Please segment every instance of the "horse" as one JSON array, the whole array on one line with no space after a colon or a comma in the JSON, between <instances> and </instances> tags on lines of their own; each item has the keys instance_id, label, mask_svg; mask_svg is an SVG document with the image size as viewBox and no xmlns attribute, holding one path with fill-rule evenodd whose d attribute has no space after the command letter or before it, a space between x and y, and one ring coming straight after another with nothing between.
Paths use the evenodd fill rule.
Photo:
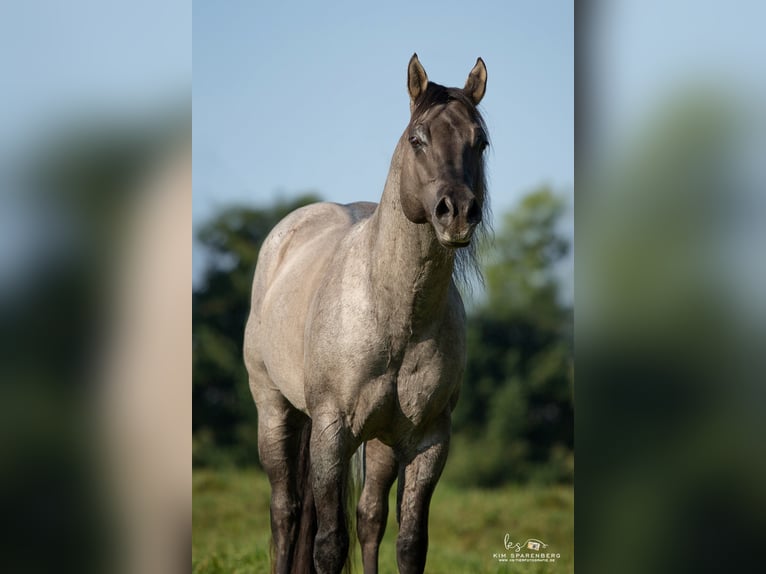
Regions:
<instances>
[{"instance_id":1,"label":"horse","mask_svg":"<svg viewBox=\"0 0 766 574\"><path fill-rule=\"evenodd\" d=\"M479 57L462 89L432 83L415 53L409 61L407 75L411 119L396 146L380 202L318 203L295 210L275 226L261 247L253 281L251 309L246 326L243 351L250 387L258 412L258 451L271 487L272 571L281 574L296 572L339 573L349 561L349 469L352 456L359 448L363 453L363 483L355 517L365 573L377 573L379 547L387 523L389 491L397 478L397 562L400 573L423 573L427 557L429 503L447 459L451 430L451 414L458 399L466 359L465 310L456 282L478 269L476 246L488 218L484 152L489 143L486 125L477 107L486 91L487 69Z\"/></svg>"}]
</instances>

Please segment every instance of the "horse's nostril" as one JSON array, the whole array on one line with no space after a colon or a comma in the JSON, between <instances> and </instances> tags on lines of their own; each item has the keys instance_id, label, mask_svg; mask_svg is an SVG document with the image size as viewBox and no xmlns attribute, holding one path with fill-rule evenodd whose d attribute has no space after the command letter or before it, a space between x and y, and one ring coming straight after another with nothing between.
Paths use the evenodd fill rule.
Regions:
<instances>
[{"instance_id":1,"label":"horse's nostril","mask_svg":"<svg viewBox=\"0 0 766 574\"><path fill-rule=\"evenodd\" d=\"M472 224L476 224L480 222L482 217L481 210L478 203L475 199L471 199L469 207L466 213L466 218L468 223Z\"/></svg>"},{"instance_id":2,"label":"horse's nostril","mask_svg":"<svg viewBox=\"0 0 766 574\"><path fill-rule=\"evenodd\" d=\"M434 212L437 219L441 220L448 217L452 212L452 204L450 200L445 196L438 202L435 208Z\"/></svg>"}]
</instances>

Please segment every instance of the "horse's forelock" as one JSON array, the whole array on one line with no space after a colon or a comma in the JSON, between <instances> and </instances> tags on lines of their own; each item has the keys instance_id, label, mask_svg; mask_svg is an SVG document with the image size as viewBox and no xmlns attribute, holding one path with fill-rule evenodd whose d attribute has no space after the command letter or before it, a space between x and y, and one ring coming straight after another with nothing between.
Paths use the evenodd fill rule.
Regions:
<instances>
[{"instance_id":1,"label":"horse's forelock","mask_svg":"<svg viewBox=\"0 0 766 574\"><path fill-rule=\"evenodd\" d=\"M479 110L465 91L461 88L447 87L429 81L427 88L420 96L415 103L412 113L410 123L414 124L421 120L428 110L436 106L446 104L452 101L460 102L467 110L472 120L478 123L488 137L488 130L484 119Z\"/></svg>"}]
</instances>

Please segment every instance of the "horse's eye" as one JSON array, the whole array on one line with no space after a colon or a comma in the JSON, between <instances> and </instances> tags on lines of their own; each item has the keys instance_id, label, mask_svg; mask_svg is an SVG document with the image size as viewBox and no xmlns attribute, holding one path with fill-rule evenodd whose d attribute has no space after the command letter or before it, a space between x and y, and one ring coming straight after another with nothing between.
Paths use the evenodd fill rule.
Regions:
<instances>
[{"instance_id":1,"label":"horse's eye","mask_svg":"<svg viewBox=\"0 0 766 574\"><path fill-rule=\"evenodd\" d=\"M423 143L417 136L413 135L409 137L409 142L412 146L412 147L416 149L420 148L423 144Z\"/></svg>"},{"instance_id":2,"label":"horse's eye","mask_svg":"<svg viewBox=\"0 0 766 574\"><path fill-rule=\"evenodd\" d=\"M485 151L485 150L488 146L489 145L487 140L482 140L479 144L479 149L481 152Z\"/></svg>"}]
</instances>

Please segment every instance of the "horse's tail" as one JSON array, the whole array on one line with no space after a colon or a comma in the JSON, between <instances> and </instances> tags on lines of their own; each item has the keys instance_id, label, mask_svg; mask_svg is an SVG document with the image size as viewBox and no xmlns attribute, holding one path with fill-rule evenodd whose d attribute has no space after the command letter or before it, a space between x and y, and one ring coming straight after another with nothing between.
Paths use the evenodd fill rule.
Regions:
<instances>
[{"instance_id":1,"label":"horse's tail","mask_svg":"<svg viewBox=\"0 0 766 574\"><path fill-rule=\"evenodd\" d=\"M344 570L347 574L353 574L356 536L356 506L360 497L364 481L364 468L365 460L364 455L365 443L362 443L355 452L350 461L350 466L345 487L345 509L346 521L349 531L349 555L346 562Z\"/></svg>"},{"instance_id":2,"label":"horse's tail","mask_svg":"<svg viewBox=\"0 0 766 574\"><path fill-rule=\"evenodd\" d=\"M317 531L317 516L312 485L310 451L311 421L309 420L305 425L302 432L298 457L297 490L300 494L302 502L295 548L292 564L292 574L315 574L313 557L314 549L314 543ZM364 465L363 444L352 457L346 483L343 487L343 499L345 503L346 524L349 532L349 551L344 570L347 574L351 574L353 567L354 546L356 538L356 531L354 519L356 514L355 507L363 483Z\"/></svg>"},{"instance_id":3,"label":"horse's tail","mask_svg":"<svg viewBox=\"0 0 766 574\"><path fill-rule=\"evenodd\" d=\"M302 429L297 465L297 491L301 498L301 505L300 516L297 528L297 535L292 564L292 574L315 574L313 555L315 538L317 531L317 517L312 485L310 452L311 420L309 419Z\"/></svg>"}]
</instances>

